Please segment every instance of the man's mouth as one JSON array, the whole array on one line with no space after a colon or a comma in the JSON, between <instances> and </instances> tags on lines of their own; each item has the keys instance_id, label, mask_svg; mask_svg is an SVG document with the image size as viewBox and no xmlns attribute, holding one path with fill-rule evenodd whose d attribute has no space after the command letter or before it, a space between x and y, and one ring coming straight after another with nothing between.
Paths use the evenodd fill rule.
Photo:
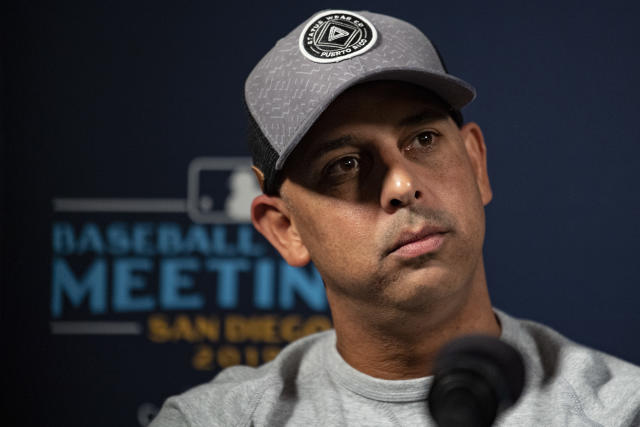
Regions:
<instances>
[{"instance_id":1,"label":"man's mouth","mask_svg":"<svg viewBox=\"0 0 640 427\"><path fill-rule=\"evenodd\" d=\"M397 256L410 258L434 252L440 248L444 242L447 230L440 227L426 226L417 230L409 230L402 232L392 247L388 254L392 254Z\"/></svg>"}]
</instances>

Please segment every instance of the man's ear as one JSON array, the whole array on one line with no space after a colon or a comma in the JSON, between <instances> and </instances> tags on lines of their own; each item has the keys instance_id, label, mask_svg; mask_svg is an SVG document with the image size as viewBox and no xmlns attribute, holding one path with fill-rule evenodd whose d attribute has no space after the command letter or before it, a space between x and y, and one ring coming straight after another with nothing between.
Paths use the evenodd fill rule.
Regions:
<instances>
[{"instance_id":1,"label":"man's ear","mask_svg":"<svg viewBox=\"0 0 640 427\"><path fill-rule=\"evenodd\" d=\"M479 190L483 204L485 206L492 200L492 192L489 180L487 168L487 151L482 132L480 128L476 123L471 122L464 125L460 131L465 147L466 151L471 163L475 177L477 186Z\"/></svg>"},{"instance_id":2,"label":"man's ear","mask_svg":"<svg viewBox=\"0 0 640 427\"><path fill-rule=\"evenodd\" d=\"M310 255L290 217L290 213L284 201L280 197L274 196L270 196L262 194L253 200L251 208L251 214L253 225L277 250L289 265L296 267L300 267L309 263L310 259Z\"/></svg>"}]
</instances>

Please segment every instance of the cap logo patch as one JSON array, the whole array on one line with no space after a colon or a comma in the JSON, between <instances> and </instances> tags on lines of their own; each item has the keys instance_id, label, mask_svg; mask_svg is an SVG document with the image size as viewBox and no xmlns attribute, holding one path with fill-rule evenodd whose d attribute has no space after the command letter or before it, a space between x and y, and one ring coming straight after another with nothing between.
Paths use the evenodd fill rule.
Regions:
<instances>
[{"instance_id":1,"label":"cap logo patch","mask_svg":"<svg viewBox=\"0 0 640 427\"><path fill-rule=\"evenodd\" d=\"M370 21L360 15L349 11L339 10L330 10L315 15L305 26L300 36L299 43L299 48L303 55L312 61L320 63L330 63L342 61L364 53L373 47L377 39L377 31Z\"/></svg>"}]
</instances>

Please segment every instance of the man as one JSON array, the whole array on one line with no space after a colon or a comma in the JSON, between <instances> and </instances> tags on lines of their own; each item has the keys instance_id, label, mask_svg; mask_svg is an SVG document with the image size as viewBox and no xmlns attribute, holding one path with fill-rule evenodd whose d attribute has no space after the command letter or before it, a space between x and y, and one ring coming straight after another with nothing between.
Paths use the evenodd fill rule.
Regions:
<instances>
[{"instance_id":1,"label":"man","mask_svg":"<svg viewBox=\"0 0 640 427\"><path fill-rule=\"evenodd\" d=\"M573 343L545 326L515 319L491 307L483 264L484 207L493 198L486 169L486 148L480 128L474 123L463 124L460 109L474 98L475 90L467 83L447 73L430 41L412 25L390 17L367 12L321 11L278 42L249 75L244 91L250 118L250 141L255 171L264 193L252 201L252 222L291 266L304 266L312 260L324 280L335 329L293 342L274 360L259 368L237 367L225 370L213 381L167 401L153 426L183 425L433 425L426 403L435 356L444 344L459 336L479 333L501 338L516 347L524 357L527 373L525 391L517 404L497 418L497 426L640 425L640 368Z\"/></svg>"}]
</instances>

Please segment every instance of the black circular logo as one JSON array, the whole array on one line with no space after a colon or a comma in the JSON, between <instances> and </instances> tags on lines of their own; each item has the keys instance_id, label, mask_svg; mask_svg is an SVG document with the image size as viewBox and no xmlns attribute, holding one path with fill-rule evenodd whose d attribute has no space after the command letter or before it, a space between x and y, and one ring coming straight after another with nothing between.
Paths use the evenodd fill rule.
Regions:
<instances>
[{"instance_id":1,"label":"black circular logo","mask_svg":"<svg viewBox=\"0 0 640 427\"><path fill-rule=\"evenodd\" d=\"M365 53L375 44L377 37L377 32L374 26L364 17L352 12L340 10L331 10L315 15L304 28L300 36L299 47L305 57L315 62L322 63L328 63L341 61Z\"/></svg>"}]
</instances>

